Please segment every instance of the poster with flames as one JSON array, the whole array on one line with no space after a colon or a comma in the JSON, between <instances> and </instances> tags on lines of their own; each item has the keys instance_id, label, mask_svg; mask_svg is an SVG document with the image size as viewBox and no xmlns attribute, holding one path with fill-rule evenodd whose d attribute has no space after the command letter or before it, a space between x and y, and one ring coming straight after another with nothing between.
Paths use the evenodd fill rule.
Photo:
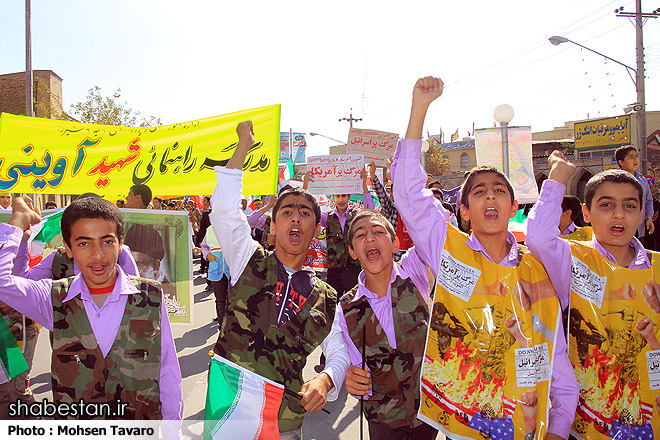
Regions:
<instances>
[{"instance_id":1,"label":"poster with flames","mask_svg":"<svg viewBox=\"0 0 660 440\"><path fill-rule=\"evenodd\" d=\"M660 277L651 269L635 270L614 265L600 256L595 249L570 241L572 250L572 268L569 322L569 357L574 367L580 390L580 396L572 433L577 439L660 439L660 343L657 336L660 331L660 314L654 312L647 303L647 297L654 298Z\"/></svg>"},{"instance_id":2,"label":"poster with flames","mask_svg":"<svg viewBox=\"0 0 660 440\"><path fill-rule=\"evenodd\" d=\"M418 418L454 439L545 439L549 405L549 391L557 329L560 321L558 301L544 267L531 256L525 255L517 268L499 266L467 247L465 235L450 225L436 280L436 290L430 321L421 378L421 400Z\"/></svg>"}]
</instances>

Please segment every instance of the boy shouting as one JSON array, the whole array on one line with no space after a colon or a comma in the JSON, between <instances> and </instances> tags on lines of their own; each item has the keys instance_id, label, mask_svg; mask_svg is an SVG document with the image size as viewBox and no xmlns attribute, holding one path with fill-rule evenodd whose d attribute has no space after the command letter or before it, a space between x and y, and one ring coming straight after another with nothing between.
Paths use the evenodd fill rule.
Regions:
<instances>
[{"instance_id":1,"label":"boy shouting","mask_svg":"<svg viewBox=\"0 0 660 440\"><path fill-rule=\"evenodd\" d=\"M76 418L147 419L181 420L183 409L180 369L160 285L153 281L126 275L117 263L124 235L124 222L118 208L109 201L98 198L77 199L65 210L62 217L62 234L67 255L72 258L80 272L75 276L56 281L45 279L37 281L11 276L12 264L24 231L40 220L40 216L29 207L22 198L15 198L10 223L0 225L0 299L51 331L52 361L51 371L54 402L60 407L78 411L58 412L59 416Z\"/></svg>"},{"instance_id":2,"label":"boy shouting","mask_svg":"<svg viewBox=\"0 0 660 440\"><path fill-rule=\"evenodd\" d=\"M472 233L468 236L447 224L445 209L424 186L426 175L420 165L422 129L428 105L442 94L443 83L438 78L428 77L416 81L406 139L399 142L392 167L394 200L413 240L420 258L429 265L437 280L435 297L422 375L422 399L419 418L458 438L524 439L533 438L568 438L577 400L577 387L566 353L557 300L542 265L517 243L514 236L507 230L509 218L515 215L518 206L510 182L498 169L487 167L474 168L469 174L461 189L461 216L472 223Z\"/></svg>"},{"instance_id":3,"label":"boy shouting","mask_svg":"<svg viewBox=\"0 0 660 440\"><path fill-rule=\"evenodd\" d=\"M634 175L622 170L608 170L594 176L587 182L582 210L585 221L592 223L593 237L589 242L558 239L558 229L549 226L561 216L561 203L566 185L576 168L560 151L554 151L548 160L550 170L549 179L544 182L540 196L529 216L527 242L531 250L545 265L563 308L569 307L569 356L574 368L580 388L580 398L571 434L582 439L631 438L652 439L660 433L660 419L655 408L660 404L660 399L655 382L655 360L660 354L657 331L660 322L658 296L658 276L655 269L656 254L646 251L634 234L643 221L644 192Z\"/></svg>"}]
</instances>

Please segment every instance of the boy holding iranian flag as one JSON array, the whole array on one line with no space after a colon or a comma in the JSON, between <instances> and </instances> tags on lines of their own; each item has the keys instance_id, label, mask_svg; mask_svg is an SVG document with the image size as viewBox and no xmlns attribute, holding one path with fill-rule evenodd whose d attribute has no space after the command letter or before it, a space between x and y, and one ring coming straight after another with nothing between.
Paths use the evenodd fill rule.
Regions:
<instances>
[{"instance_id":1,"label":"boy holding iranian flag","mask_svg":"<svg viewBox=\"0 0 660 440\"><path fill-rule=\"evenodd\" d=\"M237 126L239 140L234 154L225 167L215 167L218 182L212 197L211 222L231 274L227 309L211 361L205 418L205 438L265 438L300 439L304 413L321 411L328 400L334 400L343 381L349 362L341 332L335 323L336 291L316 277L313 270L302 266L311 241L319 232L320 208L315 198L305 190L295 188L281 192L273 209L270 233L276 237L275 251L268 251L251 238L250 227L238 204L242 190L243 166L247 152L256 143L252 123L248 121ZM311 381L303 382L302 371L309 354L320 344L329 361L322 372Z\"/></svg>"}]
</instances>

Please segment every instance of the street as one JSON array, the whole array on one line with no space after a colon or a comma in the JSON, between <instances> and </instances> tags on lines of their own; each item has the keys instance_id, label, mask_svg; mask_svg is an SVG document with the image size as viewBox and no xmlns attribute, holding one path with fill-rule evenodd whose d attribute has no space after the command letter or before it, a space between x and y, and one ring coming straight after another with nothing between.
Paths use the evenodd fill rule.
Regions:
<instances>
[{"instance_id":1,"label":"street","mask_svg":"<svg viewBox=\"0 0 660 440\"><path fill-rule=\"evenodd\" d=\"M213 319L215 315L215 301L212 291L205 291L205 276L198 275L199 259L195 258L194 263L193 289L194 303L192 311L192 325L175 324L172 328L183 380L184 416L183 438L201 439L202 433L207 384L208 353L213 347L217 339L218 325ZM331 414L320 412L307 415L303 426L303 439L333 439L348 440L359 439L359 401L346 393L343 387L336 402L329 402L326 408ZM37 345L31 379L31 388L37 400L47 399L52 401L50 374L50 365L51 353L48 330L42 328ZM320 348L311 354L304 372L304 379L310 379L316 374L312 367L317 364L321 353ZM364 439L368 438L368 430L365 422Z\"/></svg>"}]
</instances>

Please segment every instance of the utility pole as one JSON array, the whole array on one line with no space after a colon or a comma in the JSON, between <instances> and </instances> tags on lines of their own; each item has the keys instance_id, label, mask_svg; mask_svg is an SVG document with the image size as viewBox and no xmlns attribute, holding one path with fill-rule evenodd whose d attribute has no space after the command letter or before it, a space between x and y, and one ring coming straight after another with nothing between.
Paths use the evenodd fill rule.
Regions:
<instances>
[{"instance_id":1,"label":"utility pole","mask_svg":"<svg viewBox=\"0 0 660 440\"><path fill-rule=\"evenodd\" d=\"M636 9L635 13L623 12L623 7L615 9L615 12L618 17L634 18L634 23L636 31L636 78L635 82L637 97L637 101L634 106L639 109L636 113L636 124L637 128L636 139L641 161L641 171L642 175L646 175L648 171L648 160L646 136L646 120L645 97L645 77L643 35L643 26L648 18L657 18L660 12L659 8L650 13L643 13L642 10L641 0L636 0Z\"/></svg>"},{"instance_id":2,"label":"utility pole","mask_svg":"<svg viewBox=\"0 0 660 440\"><path fill-rule=\"evenodd\" d=\"M353 128L353 121L358 122L358 121L362 121L362 118L353 118L352 113L352 107L351 109L349 118L340 118L339 121L348 121L350 125L350 128Z\"/></svg>"},{"instance_id":3,"label":"utility pole","mask_svg":"<svg viewBox=\"0 0 660 440\"><path fill-rule=\"evenodd\" d=\"M33 84L32 63L31 40L31 0L26 0L25 5L26 44L26 67L25 86L26 116L31 117L33 116Z\"/></svg>"}]
</instances>

